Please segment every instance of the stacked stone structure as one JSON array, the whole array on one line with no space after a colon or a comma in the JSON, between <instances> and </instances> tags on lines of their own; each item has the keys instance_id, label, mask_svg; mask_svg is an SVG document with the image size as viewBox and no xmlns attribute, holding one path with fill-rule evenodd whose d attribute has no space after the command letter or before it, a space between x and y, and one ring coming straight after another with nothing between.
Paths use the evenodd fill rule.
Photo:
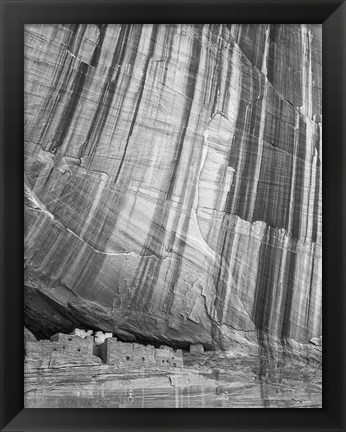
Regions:
<instances>
[{"instance_id":1,"label":"stacked stone structure","mask_svg":"<svg viewBox=\"0 0 346 432\"><path fill-rule=\"evenodd\" d=\"M50 337L50 340L30 341L29 340L25 342L25 351L26 359L30 361L37 361L47 363L49 368L58 365L74 363L90 364L100 364L101 362L100 358L93 355L94 341L93 336L87 336L83 338L73 334L65 334L59 333Z\"/></svg>"},{"instance_id":2,"label":"stacked stone structure","mask_svg":"<svg viewBox=\"0 0 346 432\"><path fill-rule=\"evenodd\" d=\"M99 354L104 363L109 364L113 364L122 367L147 368L157 367L161 368L174 367L183 367L183 362L182 351L178 350L174 351L172 348L163 346L156 348L150 345L146 346L134 343L124 343L119 341L114 338L107 338L103 344L99 346Z\"/></svg>"},{"instance_id":3,"label":"stacked stone structure","mask_svg":"<svg viewBox=\"0 0 346 432\"><path fill-rule=\"evenodd\" d=\"M47 363L47 367L52 367L59 365L74 363L80 363L84 364L95 363L100 364L101 362L121 368L144 369L158 368L183 367L183 358L181 349L174 351L171 347L162 346L159 348L149 345L147 346L135 343L126 343L119 341L109 333L104 333L99 331L94 334L91 330L86 331L84 330L76 329L70 334L65 334L59 333L54 335L48 340L32 341L28 339L25 343L26 360L31 361L36 361Z\"/></svg>"}]
</instances>

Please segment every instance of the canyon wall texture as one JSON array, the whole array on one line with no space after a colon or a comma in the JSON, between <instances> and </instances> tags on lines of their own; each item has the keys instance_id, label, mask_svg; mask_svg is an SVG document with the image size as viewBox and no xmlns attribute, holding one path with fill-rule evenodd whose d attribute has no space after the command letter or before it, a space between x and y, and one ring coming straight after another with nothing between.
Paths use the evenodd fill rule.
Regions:
<instances>
[{"instance_id":1,"label":"canyon wall texture","mask_svg":"<svg viewBox=\"0 0 346 432\"><path fill-rule=\"evenodd\" d=\"M321 25L25 25L25 325L38 337L47 337L54 333L80 327L111 331L124 340L148 341L183 347L191 343L201 343L207 348L232 349L236 343L255 345L267 338L305 342L321 335L321 260L322 256L321 203L322 133L321 100Z\"/></svg>"}]
</instances>

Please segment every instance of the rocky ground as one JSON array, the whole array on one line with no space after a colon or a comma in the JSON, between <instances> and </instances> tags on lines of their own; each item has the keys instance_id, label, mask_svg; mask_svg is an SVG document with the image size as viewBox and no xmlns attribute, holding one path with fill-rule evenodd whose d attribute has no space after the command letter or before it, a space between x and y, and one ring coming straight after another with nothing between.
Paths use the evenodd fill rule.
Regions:
<instances>
[{"instance_id":1,"label":"rocky ground","mask_svg":"<svg viewBox=\"0 0 346 432\"><path fill-rule=\"evenodd\" d=\"M304 408L317 408L322 406L322 369L317 347L309 349L312 354L304 359L291 355L276 357L269 357L263 353L259 356L212 352L195 355L184 352L184 367L164 370L120 370L110 365L79 365L73 364L49 368L33 362L25 361L25 407L30 408L184 408L234 408L238 407Z\"/></svg>"}]
</instances>

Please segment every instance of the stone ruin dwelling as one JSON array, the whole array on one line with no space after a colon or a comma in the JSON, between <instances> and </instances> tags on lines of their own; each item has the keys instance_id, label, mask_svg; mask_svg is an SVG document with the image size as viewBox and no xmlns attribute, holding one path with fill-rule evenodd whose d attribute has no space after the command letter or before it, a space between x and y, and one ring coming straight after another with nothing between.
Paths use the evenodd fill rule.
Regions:
<instances>
[{"instance_id":1,"label":"stone ruin dwelling","mask_svg":"<svg viewBox=\"0 0 346 432\"><path fill-rule=\"evenodd\" d=\"M174 351L171 347L162 346L158 349L150 345L146 346L134 343L123 343L114 338L107 338L99 347L99 354L104 363L116 365L120 367L146 368L165 367L183 367L183 361L182 350L178 350Z\"/></svg>"},{"instance_id":2,"label":"stone ruin dwelling","mask_svg":"<svg viewBox=\"0 0 346 432\"><path fill-rule=\"evenodd\" d=\"M73 334L70 335L59 333L50 338L50 340L30 341L29 340L25 341L25 360L38 363L38 367L47 367L62 366L65 364L82 364L86 365L91 364L101 364L101 359L93 354L94 350L94 337L90 335L83 338Z\"/></svg>"},{"instance_id":3,"label":"stone ruin dwelling","mask_svg":"<svg viewBox=\"0 0 346 432\"><path fill-rule=\"evenodd\" d=\"M112 333L106 333L99 331L94 334L92 330L86 330L76 329L70 334L65 334L59 333L51 336L50 340L42 340L38 341L28 340L25 341L25 353L27 361L35 361L40 362L41 367L51 367L74 363L81 364L101 364L103 363L121 368L143 369L181 367L183 366L183 359L182 350L174 350L169 347L163 346L156 348L150 345L146 346L135 343L125 343L117 340Z\"/></svg>"}]
</instances>

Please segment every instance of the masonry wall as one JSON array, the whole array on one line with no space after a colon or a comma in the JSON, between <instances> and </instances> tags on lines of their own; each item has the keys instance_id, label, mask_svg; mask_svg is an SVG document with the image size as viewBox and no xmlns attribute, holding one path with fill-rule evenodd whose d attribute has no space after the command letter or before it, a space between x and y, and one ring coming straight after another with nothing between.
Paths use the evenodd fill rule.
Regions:
<instances>
[{"instance_id":1,"label":"masonry wall","mask_svg":"<svg viewBox=\"0 0 346 432\"><path fill-rule=\"evenodd\" d=\"M59 355L75 355L81 358L87 358L89 359L93 357L94 338L92 336L88 336L84 339L78 336L62 334L58 334L51 337L51 342L54 342L53 349L55 351L59 351Z\"/></svg>"},{"instance_id":2,"label":"masonry wall","mask_svg":"<svg viewBox=\"0 0 346 432\"><path fill-rule=\"evenodd\" d=\"M51 337L50 340L32 341L28 340L25 342L26 360L32 361L36 361L49 367L56 365L60 365L74 363L80 364L101 363L101 361L109 365L114 365L120 368L132 368L139 369L152 368L183 367L183 362L182 351L163 346L158 349L150 345L146 346L135 343L123 343L112 337L107 334L98 335L98 340L88 332L78 333L74 330L73 334L65 334L59 333ZM99 345L96 343L106 336L107 338Z\"/></svg>"},{"instance_id":3,"label":"masonry wall","mask_svg":"<svg viewBox=\"0 0 346 432\"><path fill-rule=\"evenodd\" d=\"M156 357L157 365L163 367L171 366L172 367L179 367L183 366L182 351L180 350L174 351L172 348L168 347L160 347L160 349L156 350Z\"/></svg>"},{"instance_id":4,"label":"masonry wall","mask_svg":"<svg viewBox=\"0 0 346 432\"><path fill-rule=\"evenodd\" d=\"M169 347L162 347L158 349L150 345L146 346L134 343L124 343L112 338L107 338L104 343L99 346L99 353L102 360L107 364L111 364L120 367L146 368L157 367L163 368L172 367L183 367L183 362L182 351L180 350L175 351Z\"/></svg>"},{"instance_id":5,"label":"masonry wall","mask_svg":"<svg viewBox=\"0 0 346 432\"><path fill-rule=\"evenodd\" d=\"M48 362L50 366L67 363L80 363L84 364L95 363L101 363L101 360L93 355L93 351L94 341L92 336L89 336L84 339L78 336L72 335L58 334L51 337L50 341L46 340L36 341L37 342L27 341L25 344L26 359L32 361Z\"/></svg>"}]
</instances>

